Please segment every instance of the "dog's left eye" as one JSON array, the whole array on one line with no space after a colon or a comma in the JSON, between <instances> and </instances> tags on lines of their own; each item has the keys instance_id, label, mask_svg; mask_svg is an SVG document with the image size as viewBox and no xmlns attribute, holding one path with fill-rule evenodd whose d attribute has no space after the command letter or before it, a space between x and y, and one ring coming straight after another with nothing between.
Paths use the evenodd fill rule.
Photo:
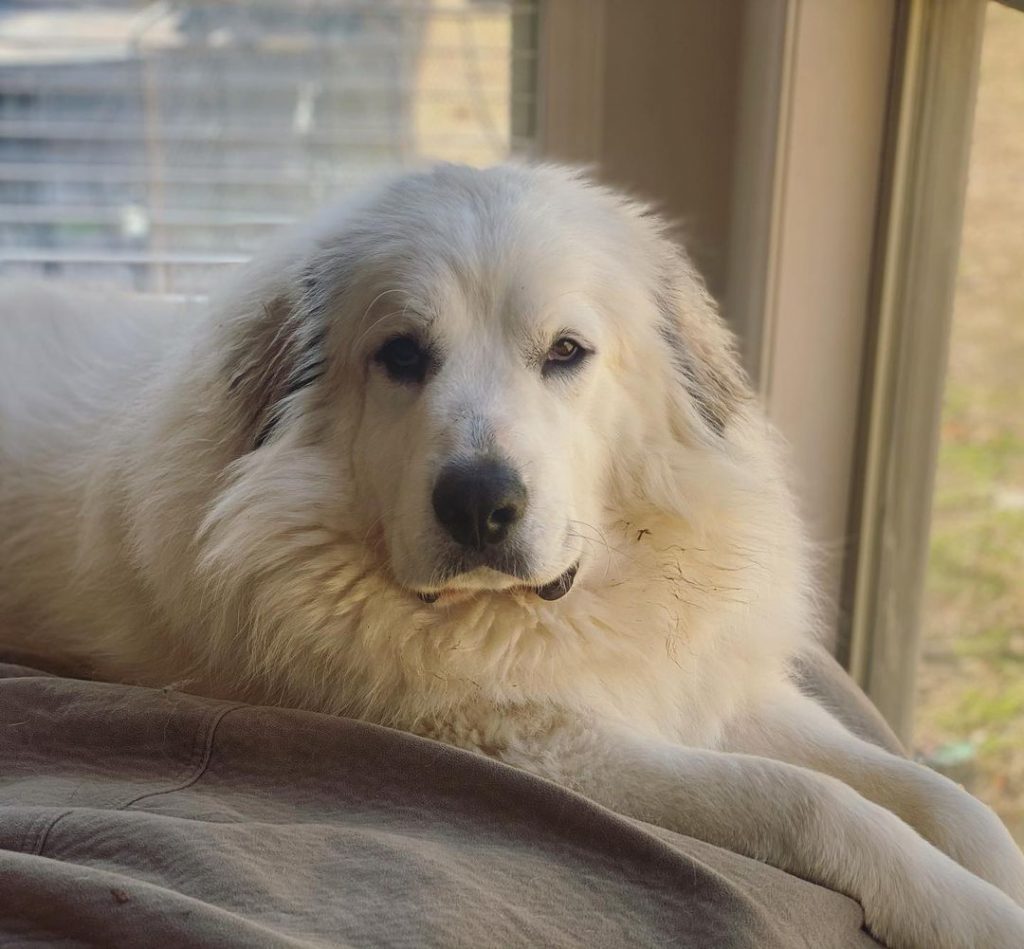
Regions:
<instances>
[{"instance_id":1,"label":"dog's left eye","mask_svg":"<svg viewBox=\"0 0 1024 949\"><path fill-rule=\"evenodd\" d=\"M428 354L417 340L409 336L400 336L387 341L374 355L374 360L384 367L390 378L400 382L422 382L426 374L429 360Z\"/></svg>"},{"instance_id":2,"label":"dog's left eye","mask_svg":"<svg viewBox=\"0 0 1024 949\"><path fill-rule=\"evenodd\" d=\"M584 359L588 352L580 343L568 336L558 338L549 349L546 355L543 370L545 375L551 372L570 369L575 367Z\"/></svg>"}]
</instances>

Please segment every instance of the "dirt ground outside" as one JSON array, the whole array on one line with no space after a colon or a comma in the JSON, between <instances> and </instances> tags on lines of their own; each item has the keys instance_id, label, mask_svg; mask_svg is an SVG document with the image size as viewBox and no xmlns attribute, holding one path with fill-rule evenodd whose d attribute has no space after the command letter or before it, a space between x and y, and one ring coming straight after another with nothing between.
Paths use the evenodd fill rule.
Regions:
<instances>
[{"instance_id":1,"label":"dirt ground outside","mask_svg":"<svg viewBox=\"0 0 1024 949\"><path fill-rule=\"evenodd\" d=\"M1017 838L1024 845L1024 14L990 1L988 5L944 410L923 621L914 747L921 757L951 774L995 808Z\"/></svg>"}]
</instances>

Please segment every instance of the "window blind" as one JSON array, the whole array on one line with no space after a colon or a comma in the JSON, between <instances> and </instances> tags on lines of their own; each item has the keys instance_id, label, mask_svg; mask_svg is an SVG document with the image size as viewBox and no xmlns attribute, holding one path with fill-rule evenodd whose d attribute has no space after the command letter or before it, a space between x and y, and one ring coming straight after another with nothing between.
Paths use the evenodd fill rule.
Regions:
<instances>
[{"instance_id":1,"label":"window blind","mask_svg":"<svg viewBox=\"0 0 1024 949\"><path fill-rule=\"evenodd\" d=\"M0 7L0 275L25 274L123 284L141 291L169 295L202 295L223 268L244 261L270 232L385 171L441 159L486 164L529 150L532 108L536 3L507 0L184 0L177 2L30 0Z\"/></svg>"}]
</instances>

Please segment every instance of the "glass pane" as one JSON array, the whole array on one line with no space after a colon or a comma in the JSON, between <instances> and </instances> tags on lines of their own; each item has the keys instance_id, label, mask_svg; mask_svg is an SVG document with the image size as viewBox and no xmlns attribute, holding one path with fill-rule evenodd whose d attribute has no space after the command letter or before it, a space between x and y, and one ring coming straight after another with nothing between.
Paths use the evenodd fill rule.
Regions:
<instances>
[{"instance_id":1,"label":"glass pane","mask_svg":"<svg viewBox=\"0 0 1024 949\"><path fill-rule=\"evenodd\" d=\"M990 1L987 11L943 420L922 631L923 639L915 729L916 750L927 762L951 775L995 808L1019 841L1024 843L1024 14Z\"/></svg>"},{"instance_id":2,"label":"glass pane","mask_svg":"<svg viewBox=\"0 0 1024 949\"><path fill-rule=\"evenodd\" d=\"M4 4L0 16L0 274L28 273L125 283L147 292L201 294L225 267L245 259L276 227L390 169L439 158L488 165L527 145L531 109L535 2L505 0L184 0L172 4L138 0L26 0Z\"/></svg>"}]
</instances>

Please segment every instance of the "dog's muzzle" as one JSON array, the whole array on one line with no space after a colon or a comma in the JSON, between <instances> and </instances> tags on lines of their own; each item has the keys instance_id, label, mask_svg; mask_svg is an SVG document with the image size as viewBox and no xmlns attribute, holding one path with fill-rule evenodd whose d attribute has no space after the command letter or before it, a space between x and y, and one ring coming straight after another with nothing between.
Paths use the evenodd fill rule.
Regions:
<instances>
[{"instance_id":1,"label":"dog's muzzle","mask_svg":"<svg viewBox=\"0 0 1024 949\"><path fill-rule=\"evenodd\" d=\"M520 578L529 571L515 540L516 529L525 513L529 501L527 490L516 470L502 458L486 455L449 462L441 471L435 483L431 500L436 519L450 539L458 545L450 563L450 577L483 566ZM528 587L542 599L552 601L562 598L572 588L579 565L578 561L557 578L543 585ZM419 592L418 597L425 603L437 602L441 594L436 592Z\"/></svg>"}]
</instances>

